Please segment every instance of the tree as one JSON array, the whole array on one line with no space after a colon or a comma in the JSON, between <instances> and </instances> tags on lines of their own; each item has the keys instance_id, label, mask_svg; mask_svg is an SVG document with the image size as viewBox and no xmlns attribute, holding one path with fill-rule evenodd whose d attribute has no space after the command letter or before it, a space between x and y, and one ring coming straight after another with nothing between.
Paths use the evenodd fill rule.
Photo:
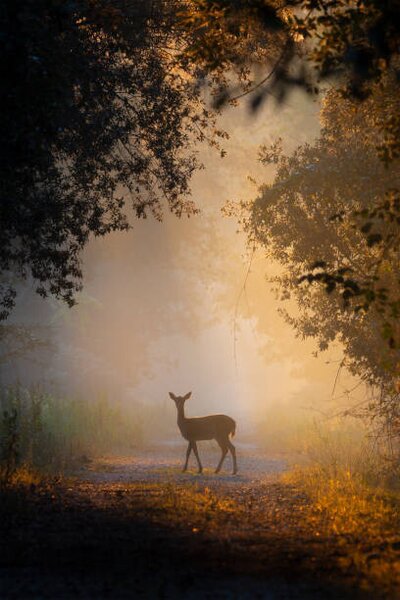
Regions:
<instances>
[{"instance_id":1,"label":"tree","mask_svg":"<svg viewBox=\"0 0 400 600\"><path fill-rule=\"evenodd\" d=\"M315 144L300 147L292 154L286 157L279 142L271 148L263 148L260 157L263 162L276 164L276 175L273 184L263 186L257 199L249 205L242 205L243 224L252 243L260 244L283 266L283 273L275 279L282 300L294 299L299 312L285 315L300 336L316 338L322 351L337 339L344 345L347 368L367 382L382 389L382 398L372 410L373 415L384 413L398 420L398 368L400 357L398 311L400 292L399 268L400 264L399 243L400 206L397 191L400 186L399 161L394 160L387 166L380 159L375 148L382 140L381 125L387 113L395 110L399 101L392 79L396 74L387 74L382 82L363 103L342 96L341 91L333 90L326 95L322 112L322 132ZM382 334L391 342L387 344L382 341ZM380 210L376 208L383 202L388 204Z\"/></svg>"},{"instance_id":2,"label":"tree","mask_svg":"<svg viewBox=\"0 0 400 600\"><path fill-rule=\"evenodd\" d=\"M336 90L328 94L323 114L324 129L316 145L299 148L292 156L283 156L278 145L263 151L262 160L278 166L274 186L266 186L253 204L244 207L244 224L252 243L259 243L285 267L285 274L277 280L283 298L295 297L301 315L288 318L300 335L316 337L322 350L338 337L345 346L348 366L368 382L382 387L381 400L371 410L396 426L396 435L400 435L400 424L398 386L400 297L399 292L400 192L398 171L400 152L399 68L400 8L397 1L293 0L284 3L260 0L203 0L190 5L188 23L199 32L197 44L191 50L196 59L212 71L229 67L245 59L229 41L233 31L240 37L252 39L251 23L256 23L255 36L258 30L274 41L275 51L266 56L264 75L248 83L246 92L255 111L271 95L281 102L294 85L317 95L329 82ZM218 105L238 97L234 89L228 87L220 93ZM223 41L215 42L220 33Z\"/></svg>"},{"instance_id":3,"label":"tree","mask_svg":"<svg viewBox=\"0 0 400 600\"><path fill-rule=\"evenodd\" d=\"M378 81L393 64L399 54L400 22L400 9L397 0L360 0L352 2L345 0L291 0L284 2L277 0L194 0L186 3L183 22L188 30L196 33L186 51L211 70L218 69L235 64L244 64L249 57L245 50L256 44L259 48L268 47L268 53L263 56L272 64L278 59L271 74L257 86L259 93L266 92L282 84L303 86L311 91L317 83L333 75L346 74L349 94L360 98L368 95L370 84Z\"/></svg>"},{"instance_id":4,"label":"tree","mask_svg":"<svg viewBox=\"0 0 400 600\"><path fill-rule=\"evenodd\" d=\"M291 86L299 86L310 92L318 92L318 86L330 77L336 85L336 102L346 97L350 103L345 111L343 104L337 114L339 119L352 119L353 113L358 111L358 121L352 134L354 143L363 145L363 159L374 163L373 170L382 170L385 164L391 174L397 169L400 152L399 67L400 9L396 1L361 0L356 2L341 0L293 0L284 3L260 0L203 0L187 4L185 20L188 29L198 33L194 44L186 50L205 68L212 72L247 64L248 55L243 40L269 49L256 57L269 63L269 71L259 82L247 80L247 88L242 96L249 93L252 108L256 109L271 93L281 102ZM375 303L378 312L385 315L384 334L392 347L397 343L392 328L400 313L400 300L378 285L382 277L376 272L385 268L388 253L395 249L400 237L400 195L396 177L386 186L387 178L382 176L380 189L375 191L374 200L360 207L358 199L347 192L347 201L334 216L342 222L347 219L349 228L356 219L369 249L373 247L374 259L367 270L352 273L352 277L343 277L350 270L345 261L336 260L335 266L325 270L326 262L317 254L314 259L318 272L299 275L298 281L319 282L324 284L327 291L339 288L346 307L356 298L355 309L367 311ZM325 136L330 136L332 147L350 136L347 129L335 120L335 109L331 101L330 123L326 117ZM234 100L229 90L221 90L217 104ZM264 156L277 164L280 160L275 148ZM337 165L330 174L341 172ZM321 180L321 192L326 188ZM382 162L379 168L377 156Z\"/></svg>"},{"instance_id":5,"label":"tree","mask_svg":"<svg viewBox=\"0 0 400 600\"><path fill-rule=\"evenodd\" d=\"M81 287L80 253L90 236L128 228L130 208L125 205L128 197L136 217L145 217L150 213L160 219L165 204L176 216L195 214L196 208L189 195L189 178L199 165L193 143L206 138L214 145L223 134L215 129L214 117L207 109L196 86L197 68L181 61L175 27L176 5L172 3L139 1L134 3L88 0L59 2L55 0L6 0L0 9L1 51L3 56L0 125L2 144L2 178L0 208L0 318L5 318L14 304L16 292L14 278L34 277L39 295L52 294L73 305L75 292Z\"/></svg>"},{"instance_id":6,"label":"tree","mask_svg":"<svg viewBox=\"0 0 400 600\"><path fill-rule=\"evenodd\" d=\"M185 50L188 55L208 72L219 73L234 68L239 74L246 73L245 92L230 88L231 80L223 82L216 102L217 106L248 94L251 108L256 111L270 95L281 103L293 87L300 87L310 94L317 94L327 81L340 88L345 96L362 101L367 98L386 75L395 72L392 83L399 93L400 6L397 0L361 0L349 2L345 0L292 0L285 2L274 0L197 0L188 3L183 19L184 26L191 34L193 41ZM381 141L379 152L385 163L400 157L400 117L398 112L388 112L380 125ZM255 62L266 70L263 76L251 77L250 66Z\"/></svg>"},{"instance_id":7,"label":"tree","mask_svg":"<svg viewBox=\"0 0 400 600\"><path fill-rule=\"evenodd\" d=\"M189 179L198 165L194 142L206 139L214 146L223 133L215 128L214 116L203 103L202 84L211 85L217 107L233 97L227 90L235 72L240 86L236 96L253 91L252 106L256 109L270 92L281 100L293 84L314 92L318 79L343 71L349 74L349 92L360 97L367 96L369 83L379 80L398 55L398 7L395 1L365 0L354 5L343 0L293 0L288 3L261 0L139 1L132 3L121 0L71 0L61 3L55 0L5 0L0 11L1 47L3 58L0 127L3 151L0 226L0 318L5 318L14 303L16 291L12 278L33 275L40 295L54 294L73 305L75 292L81 287L80 253L90 235L103 235L112 230L128 228L129 208L124 205L130 196L134 214L141 218L150 212L160 219L165 203L176 216L197 212L189 197ZM388 161L398 156L399 118L393 113L382 126L386 136L383 151ZM253 63L269 64L269 72L262 80L252 84Z\"/></svg>"}]
</instances>

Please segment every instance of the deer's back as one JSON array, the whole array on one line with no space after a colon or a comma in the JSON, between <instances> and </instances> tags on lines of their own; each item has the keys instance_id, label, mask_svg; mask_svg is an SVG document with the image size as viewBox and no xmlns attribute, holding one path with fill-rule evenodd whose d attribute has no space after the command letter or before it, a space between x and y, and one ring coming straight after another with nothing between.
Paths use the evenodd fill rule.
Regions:
<instances>
[{"instance_id":1,"label":"deer's back","mask_svg":"<svg viewBox=\"0 0 400 600\"><path fill-rule=\"evenodd\" d=\"M180 428L184 439L196 441L223 438L227 437L235 432L236 424L233 418L226 415L219 414L202 417L187 418Z\"/></svg>"}]
</instances>

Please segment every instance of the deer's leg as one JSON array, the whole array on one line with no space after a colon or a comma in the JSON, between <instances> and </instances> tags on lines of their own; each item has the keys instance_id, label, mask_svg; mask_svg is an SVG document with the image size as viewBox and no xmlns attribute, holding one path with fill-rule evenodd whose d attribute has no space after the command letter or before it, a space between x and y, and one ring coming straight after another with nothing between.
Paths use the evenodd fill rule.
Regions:
<instances>
[{"instance_id":1,"label":"deer's leg","mask_svg":"<svg viewBox=\"0 0 400 600\"><path fill-rule=\"evenodd\" d=\"M201 473L203 468L200 460L196 442L194 440L192 443L193 450L197 460L199 469L198 470L199 473Z\"/></svg>"},{"instance_id":2,"label":"deer's leg","mask_svg":"<svg viewBox=\"0 0 400 600\"><path fill-rule=\"evenodd\" d=\"M227 448L227 444L224 439L224 442L217 440L217 442L219 445L221 449L222 453L221 458L216 469L215 473L218 473L220 470L222 466L224 460L228 451Z\"/></svg>"},{"instance_id":3,"label":"deer's leg","mask_svg":"<svg viewBox=\"0 0 400 600\"><path fill-rule=\"evenodd\" d=\"M228 447L231 453L233 461L233 474L236 474L238 470L237 467L236 454L236 450L234 445L228 439Z\"/></svg>"},{"instance_id":4,"label":"deer's leg","mask_svg":"<svg viewBox=\"0 0 400 600\"><path fill-rule=\"evenodd\" d=\"M192 443L190 442L189 441L186 453L186 459L185 464L183 468L183 472L185 472L187 470L189 458L192 448Z\"/></svg>"}]
</instances>

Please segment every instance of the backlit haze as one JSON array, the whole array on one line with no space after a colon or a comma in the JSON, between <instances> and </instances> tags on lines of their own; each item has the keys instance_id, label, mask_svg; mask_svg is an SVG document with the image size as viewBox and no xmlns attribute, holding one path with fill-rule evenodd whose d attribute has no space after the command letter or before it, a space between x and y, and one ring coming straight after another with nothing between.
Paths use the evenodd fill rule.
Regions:
<instances>
[{"instance_id":1,"label":"backlit haze","mask_svg":"<svg viewBox=\"0 0 400 600\"><path fill-rule=\"evenodd\" d=\"M256 116L250 113L246 104L223 112L221 123L231 138L223 144L229 155L221 160L216 151L205 146L198 149L205 168L194 176L192 184L193 197L202 212L198 217L178 219L169 215L160 223L151 218L133 222L133 230L91 241L84 255L84 288L77 305L72 310L53 300L45 302L34 296L29 315L20 303L14 317L16 321L47 319L56 333L56 346L39 365L32 367L21 361L11 369L3 365L3 379L51 383L56 393L80 396L105 395L114 402L140 412L152 407L161 420L152 430L155 436L177 436L175 408L167 395L169 391L179 394L194 392L187 406L187 415L199 415L211 412L229 413L238 420L238 438L260 429L267 435L273 414L290 407L290 414L311 414L316 407L321 410L332 401L332 389L339 398L351 384L344 372L335 380L342 355L339 345L315 358L316 345L312 342L296 339L293 331L278 313L278 302L266 278L279 269L258 250L252 257L236 221L221 214L221 209L228 200L246 200L256 197L257 186L270 180L274 170L257 162L258 146L271 143L279 136L288 150L306 141L312 141L318 133L318 107L301 94L292 94L284 108L269 103Z\"/></svg>"}]
</instances>

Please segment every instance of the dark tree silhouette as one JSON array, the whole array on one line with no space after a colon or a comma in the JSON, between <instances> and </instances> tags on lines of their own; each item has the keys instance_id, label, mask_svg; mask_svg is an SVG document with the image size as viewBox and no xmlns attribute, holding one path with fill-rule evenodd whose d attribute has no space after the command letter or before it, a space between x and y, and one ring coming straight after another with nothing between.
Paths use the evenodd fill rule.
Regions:
<instances>
[{"instance_id":1,"label":"dark tree silhouette","mask_svg":"<svg viewBox=\"0 0 400 600\"><path fill-rule=\"evenodd\" d=\"M289 86L301 86L311 92L321 80L334 75L346 75L348 93L359 98L367 97L371 84L379 80L399 55L400 25L400 8L397 0L363 0L351 2L344 0L291 0L283 2L276 0L193 0L187 2L184 22L187 29L197 33L193 44L188 47L191 56L213 70L223 68L227 65L245 63L249 55L249 49L255 45L268 47L267 59L274 67L256 86L259 102L275 88L281 96Z\"/></svg>"},{"instance_id":2,"label":"dark tree silhouette","mask_svg":"<svg viewBox=\"0 0 400 600\"><path fill-rule=\"evenodd\" d=\"M181 60L175 29L176 9L173 3L139 1L134 3L84 0L59 2L55 0L5 0L0 10L2 73L0 124L2 147L2 178L0 208L0 317L5 318L13 306L16 293L14 278L32 276L37 283L37 292L43 296L51 293L73 305L75 292L81 287L80 253L90 236L128 228L129 207L125 207L126 198L130 199L134 214L141 218L150 213L160 219L164 205L178 216L195 213L196 209L189 196L189 180L193 170L199 166L192 148L193 141L207 137L214 144L221 133L215 130L213 117L206 109L196 85L197 70Z\"/></svg>"},{"instance_id":3,"label":"dark tree silhouette","mask_svg":"<svg viewBox=\"0 0 400 600\"><path fill-rule=\"evenodd\" d=\"M396 1L367 0L353 4L338 0L294 0L285 3L256 0L137 1L107 0L4 0L0 10L0 44L3 59L0 122L2 146L2 181L0 203L0 318L5 318L14 304L16 291L13 279L32 275L40 295L54 294L73 305L75 292L81 287L80 253L90 236L128 228L129 208L124 205L129 197L135 215L143 217L150 213L161 219L164 204L177 216L197 212L189 196L189 178L198 165L193 142L206 139L213 145L221 134L202 100L201 82L211 85L217 107L233 99L228 90L235 72L239 87L233 96L249 93L254 110L271 93L281 101L291 86L300 86L313 93L321 77L347 74L347 92L363 99L390 66L395 69L399 45L399 10ZM399 156L399 116L392 113L380 127L385 136L380 149L386 163ZM251 70L254 61L269 65L262 81L252 81Z\"/></svg>"}]
</instances>

